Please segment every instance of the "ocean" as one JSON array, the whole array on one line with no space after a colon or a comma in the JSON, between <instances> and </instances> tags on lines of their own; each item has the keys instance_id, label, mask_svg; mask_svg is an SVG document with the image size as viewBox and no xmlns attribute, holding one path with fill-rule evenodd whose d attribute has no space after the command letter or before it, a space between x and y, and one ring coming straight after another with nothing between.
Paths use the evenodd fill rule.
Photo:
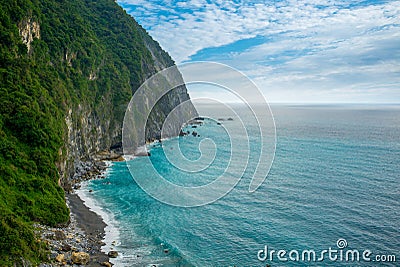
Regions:
<instances>
[{"instance_id":1,"label":"ocean","mask_svg":"<svg viewBox=\"0 0 400 267\"><path fill-rule=\"evenodd\" d=\"M203 186L209 184L218 176L228 171L232 178L239 180L230 192L213 202L197 207L184 207L168 205L147 194L133 179L125 162L114 162L107 171L105 179L85 182L78 193L91 208L101 214L107 224L105 252L111 249L119 251L119 257L111 261L118 266L293 266L399 266L400 255L400 105L353 105L271 105L276 127L276 148L274 160L267 178L254 193L249 193L249 185L257 167L262 139L259 135L251 135L258 128L254 121L247 125L248 136L233 131L228 134L224 126L240 127L239 119L230 120L217 106L210 105L205 107L208 111L213 109L218 118L204 120L202 125L188 125L185 131L196 132L199 136L188 135L148 145L151 156L147 159L139 157L128 162L133 175L137 178L152 175L151 167L168 181L183 186ZM244 171L239 168L240 163L233 162L233 169L226 168L232 155L230 140L234 140L240 146L234 153L244 151L241 157L247 163ZM188 159L192 169L188 170L179 165L180 153ZM174 197L179 200L180 194L176 193Z\"/></svg>"}]
</instances>

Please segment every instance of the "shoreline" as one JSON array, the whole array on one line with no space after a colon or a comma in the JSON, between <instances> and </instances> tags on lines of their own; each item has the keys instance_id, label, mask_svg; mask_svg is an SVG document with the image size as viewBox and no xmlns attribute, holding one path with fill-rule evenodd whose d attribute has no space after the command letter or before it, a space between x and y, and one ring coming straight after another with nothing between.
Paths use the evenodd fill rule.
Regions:
<instances>
[{"instance_id":1,"label":"shoreline","mask_svg":"<svg viewBox=\"0 0 400 267\"><path fill-rule=\"evenodd\" d=\"M48 246L50 250L49 263L40 263L39 267L77 266L77 265L93 267L102 266L117 266L123 254L115 249L120 242L120 234L112 214L108 211L104 209L92 194L93 190L88 186L88 182L92 180L101 180L106 178L108 170L114 162L133 160L139 155L122 155L114 151L107 152L103 151L93 156L91 160L81 161L75 166L75 173L67 182L67 187L64 188L66 204L70 210L70 221L63 225L56 227L50 227L36 224L36 232L40 240L45 242ZM81 263L77 262L73 259L73 253L82 253L87 255L87 260ZM163 141L156 141L144 145L143 148L149 147ZM62 238L57 238L58 234Z\"/></svg>"},{"instance_id":2,"label":"shoreline","mask_svg":"<svg viewBox=\"0 0 400 267\"><path fill-rule=\"evenodd\" d=\"M100 249L104 245L105 229L107 225L104 221L102 217L85 205L85 203L76 192L71 194L66 194L67 203L71 211L72 216L74 216L77 225L86 235L87 242L91 244L93 250L90 254L90 262L86 266L94 267L97 266L106 266L102 263L111 261L110 260L107 254Z\"/></svg>"},{"instance_id":3,"label":"shoreline","mask_svg":"<svg viewBox=\"0 0 400 267\"><path fill-rule=\"evenodd\" d=\"M70 210L70 220L67 225L56 227L51 227L39 224L35 224L35 231L40 240L46 244L50 252L49 257L49 262L40 264L39 267L77 266L78 265L93 267L104 266L109 267L113 265L109 262L109 256L100 249L105 244L103 240L105 235L105 230L106 224L100 216L85 205L83 200L75 193L66 193L66 203Z\"/></svg>"},{"instance_id":4,"label":"shoreline","mask_svg":"<svg viewBox=\"0 0 400 267\"><path fill-rule=\"evenodd\" d=\"M86 208L87 210L96 215L97 219L105 226L101 229L102 233L101 245L99 248L99 252L107 256L108 260L112 265L117 264L117 259L121 256L120 252L115 250L115 246L119 243L119 232L118 228L114 224L114 219L111 213L103 209L97 201L95 197L91 196L91 189L87 188L87 182L89 181L84 181L79 189L75 190L75 194ZM113 257L109 257L107 253L111 251L116 251L118 254L117 258Z\"/></svg>"},{"instance_id":5,"label":"shoreline","mask_svg":"<svg viewBox=\"0 0 400 267\"><path fill-rule=\"evenodd\" d=\"M66 204L70 210L70 220L65 225L61 225L57 227L51 227L38 224L35 224L36 234L40 240L47 244L50 251L49 262L40 264L39 267L77 266L77 265L93 267L104 266L109 267L114 265L110 257L107 252L113 251L111 240L106 241L107 231L112 221L106 218L106 212L101 212L101 208L96 205L95 201L89 194L90 190L85 187L85 183L91 180L98 179L104 179L107 173L107 169L111 166L110 161L121 161L121 157L109 157L101 155L100 157L84 162L80 162L76 169L73 178L68 181L69 186L65 190L65 200ZM111 227L111 231L116 229ZM109 245L105 242L109 241ZM104 247L108 249L101 249Z\"/></svg>"}]
</instances>

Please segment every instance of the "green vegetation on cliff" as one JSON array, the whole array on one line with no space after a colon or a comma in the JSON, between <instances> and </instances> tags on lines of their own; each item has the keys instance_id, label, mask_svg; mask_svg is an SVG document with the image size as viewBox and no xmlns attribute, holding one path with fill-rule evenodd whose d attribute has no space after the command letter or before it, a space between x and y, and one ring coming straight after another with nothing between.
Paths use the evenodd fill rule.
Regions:
<instances>
[{"instance_id":1,"label":"green vegetation on cliff","mask_svg":"<svg viewBox=\"0 0 400 267\"><path fill-rule=\"evenodd\" d=\"M119 133L117 129L122 121L126 105L132 94L132 90L138 87L143 80L159 69L173 64L172 60L146 33L143 29L112 0L0 0L0 266L19 265L23 258L35 264L47 257L43 245L35 239L32 226L34 221L49 225L65 224L69 218L69 212L64 200L64 191L59 185L68 175L68 167L63 167L72 155L68 146L70 128L80 129L87 126L79 116L86 113L78 111L85 107L98 122L90 129L93 135L99 134L105 141L99 145L105 149L119 140ZM69 115L73 125L69 127L65 121ZM104 133L115 131L113 135L104 137ZM60 183L60 171L64 173ZM154 57L154 48L158 54ZM87 152L83 151L80 156Z\"/></svg>"}]
</instances>

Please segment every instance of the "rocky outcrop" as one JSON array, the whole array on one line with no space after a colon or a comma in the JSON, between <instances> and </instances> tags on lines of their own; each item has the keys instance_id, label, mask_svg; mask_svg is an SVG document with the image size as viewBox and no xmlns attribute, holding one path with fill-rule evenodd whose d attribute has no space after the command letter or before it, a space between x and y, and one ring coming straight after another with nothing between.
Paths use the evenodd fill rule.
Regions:
<instances>
[{"instance_id":1,"label":"rocky outcrop","mask_svg":"<svg viewBox=\"0 0 400 267\"><path fill-rule=\"evenodd\" d=\"M57 165L61 178L59 184L66 189L70 189L75 174L83 163L87 164L95 160L114 159L122 160L122 128L125 109L130 99L116 101L120 88L114 88L103 94L100 99L93 103L99 92L93 91L84 98L79 98L72 101L65 101L66 108L65 113L65 132L64 136L65 144L59 151L59 161ZM136 69L140 69L140 72L132 72L135 68L131 70L130 75L136 75L129 78L131 86L131 95L135 92L141 83L154 74L164 69L174 65L174 61L147 33L142 27L133 20L126 23L134 25L137 31L136 40L132 40L141 45L137 46L144 51L140 52L143 56L139 62L123 62L127 65L136 65ZM90 61L84 47L72 47L66 45L60 52L61 58L60 63L76 73L85 77L93 88L102 91L98 87L105 86L98 81L104 77L104 60L93 61L93 66L82 65L82 58L86 57ZM185 86L181 86L163 97L159 103L153 109L148 120L146 131L147 140L160 139L163 123L168 114L179 104L188 100L189 96ZM31 16L22 20L18 25L19 33L23 42L27 47L28 54L32 53L33 48L32 43L35 39L41 37L40 24ZM163 133L167 136L178 135L181 126L184 121L178 118L177 125L170 126ZM177 114L183 118L188 114L192 117L197 116L193 106ZM78 87L73 90L84 90ZM48 36L44 35L44 42ZM103 70L103 77L100 76Z\"/></svg>"},{"instance_id":2,"label":"rocky outcrop","mask_svg":"<svg viewBox=\"0 0 400 267\"><path fill-rule=\"evenodd\" d=\"M10 235L8 231L0 231L0 240L5 240L0 251L0 266L19 266L23 254L32 264L42 259L42 246L37 245L32 222L55 226L68 224L69 212L65 202L65 193L71 191L75 179L87 179L96 175L103 167L93 162L106 159L121 160L122 128L125 110L133 94L148 77L174 64L168 54L113 0L86 1L82 0L42 1L24 0L20 1L2 1L1 8L2 25L1 34L1 78L0 141L3 147L0 157L3 183L3 200L0 206L0 225L16 234ZM173 108L189 98L184 86L164 97L148 120L146 136L150 139L159 138L163 121ZM64 259L70 259L71 250L65 245L62 251L58 248L51 256L52 261L59 254L64 254ZM168 126L167 136L178 135L181 121L178 119L176 125ZM62 242L64 237L59 235L54 242ZM178 117L189 111L193 115L196 111L183 110ZM70 246L78 246L74 241Z\"/></svg>"},{"instance_id":3,"label":"rocky outcrop","mask_svg":"<svg viewBox=\"0 0 400 267\"><path fill-rule=\"evenodd\" d=\"M69 189L76 182L73 177L80 177L85 176L79 171L82 165L92 165L87 169L92 169L94 162L100 160L123 160L122 156L122 144L121 139L123 122L114 116L108 116L104 113L92 108L88 103L83 103L74 108L70 108L67 113L65 119L67 130L65 156L60 151L62 160L58 164L61 177L61 184L65 189ZM161 138L161 131L163 123L169 112L181 103L189 99L185 86L182 86L165 96L154 109L149 118L146 135L148 140ZM184 121L177 120L178 124L165 131L168 136L177 136ZM189 112L191 117L197 116L194 107L183 112ZM123 119L123 115L117 116Z\"/></svg>"},{"instance_id":4,"label":"rocky outcrop","mask_svg":"<svg viewBox=\"0 0 400 267\"><path fill-rule=\"evenodd\" d=\"M109 257L112 258L117 258L118 256L118 252L116 251L109 251L108 254Z\"/></svg>"},{"instance_id":5,"label":"rocky outcrop","mask_svg":"<svg viewBox=\"0 0 400 267\"><path fill-rule=\"evenodd\" d=\"M103 103L99 106L93 106L92 103L83 101L77 105L69 107L68 111L65 117L65 123L67 127L66 146L66 155L61 156L62 160L58 164L60 173L62 177L61 182L64 188L70 188L74 175L82 164L82 162L88 163L99 160L122 160L122 132L124 113L129 102L126 102L125 108L114 109L111 99L104 98ZM169 113L176 107L190 98L184 85L176 88L162 98L152 110L146 126L146 140L161 139L161 131L164 121ZM159 71L174 65L174 61L170 57L147 33L140 25L136 24L144 45L151 56L151 65L148 60L144 60L141 64L142 68L145 72L141 78L141 82L155 74ZM193 118L197 116L197 112L192 105L188 105L188 108L181 110L176 121L176 125L169 126L169 128L162 131L167 136L178 136L182 124L186 122L183 118L189 117ZM98 77L92 71L89 76L89 80L96 80ZM101 71L101 66L99 66L95 72ZM139 88L132 88L132 94Z\"/></svg>"},{"instance_id":6,"label":"rocky outcrop","mask_svg":"<svg viewBox=\"0 0 400 267\"><path fill-rule=\"evenodd\" d=\"M114 103L111 97L115 92L109 92L108 98L105 94L100 102L95 105L88 99L79 99L79 101L71 101L67 107L65 117L65 146L59 150L59 161L57 165L61 177L59 184L69 191L74 183L74 177L83 177L81 170L82 165L92 165L93 161L109 159L114 160L122 160L122 130L124 113L129 101L125 101L125 109L120 103L118 107L114 107ZM144 57L140 63L143 74L131 80L139 79L139 85L145 80L159 71L174 65L173 61L170 57L147 33L140 25L133 21L141 40L137 40L146 49L151 59ZM146 139L151 140L161 138L161 129L166 116L179 104L188 100L189 96L185 86L181 86L164 96L151 112L146 129ZM31 17L27 17L20 22L18 26L20 35L27 48L28 53L32 52L32 42L41 35L39 23ZM75 68L74 63L81 55L73 49L66 47L63 52L62 62L71 68ZM180 127L184 121L178 118L177 123L164 131L165 136L175 136L179 134ZM103 62L97 65L88 74L87 79L92 82L96 82L99 78ZM187 117L188 113L192 117L197 115L195 109L192 107L182 111L178 116ZM131 91L132 95L139 88L133 87ZM76 72L81 73L81 69L77 68ZM115 88L116 91L120 88Z\"/></svg>"},{"instance_id":7,"label":"rocky outcrop","mask_svg":"<svg viewBox=\"0 0 400 267\"><path fill-rule=\"evenodd\" d=\"M72 252L71 259L74 264L82 265L86 265L89 261L90 259L90 255L88 253L82 252Z\"/></svg>"},{"instance_id":8,"label":"rocky outcrop","mask_svg":"<svg viewBox=\"0 0 400 267\"><path fill-rule=\"evenodd\" d=\"M31 51L31 44L35 38L40 39L40 26L38 22L29 17L29 18L25 19L19 23L18 27L20 36L21 36L22 40L22 42L27 46L27 50L29 54Z\"/></svg>"},{"instance_id":9,"label":"rocky outcrop","mask_svg":"<svg viewBox=\"0 0 400 267\"><path fill-rule=\"evenodd\" d=\"M62 263L65 262L65 254L58 254L55 259L58 263Z\"/></svg>"}]
</instances>

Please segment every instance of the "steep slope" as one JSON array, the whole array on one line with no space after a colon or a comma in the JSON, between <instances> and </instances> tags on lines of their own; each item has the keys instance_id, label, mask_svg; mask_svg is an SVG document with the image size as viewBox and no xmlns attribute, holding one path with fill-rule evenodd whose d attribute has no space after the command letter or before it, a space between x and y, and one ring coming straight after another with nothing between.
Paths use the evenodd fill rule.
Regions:
<instances>
[{"instance_id":1,"label":"steep slope","mask_svg":"<svg viewBox=\"0 0 400 267\"><path fill-rule=\"evenodd\" d=\"M0 0L0 266L8 266L14 263L21 263L23 258L35 263L46 258L44 245L36 241L32 229L32 221L52 225L68 222L69 212L65 204L62 186L67 187L78 161L89 159L97 152L120 146L122 122L126 106L132 94L144 80L159 70L174 64L172 60L144 30L112 0ZM150 130L147 137L157 137L162 120L175 106L189 98L184 87L177 92L172 92L163 99L157 109L157 115L149 118ZM196 116L194 108L186 111L191 116Z\"/></svg>"}]
</instances>

